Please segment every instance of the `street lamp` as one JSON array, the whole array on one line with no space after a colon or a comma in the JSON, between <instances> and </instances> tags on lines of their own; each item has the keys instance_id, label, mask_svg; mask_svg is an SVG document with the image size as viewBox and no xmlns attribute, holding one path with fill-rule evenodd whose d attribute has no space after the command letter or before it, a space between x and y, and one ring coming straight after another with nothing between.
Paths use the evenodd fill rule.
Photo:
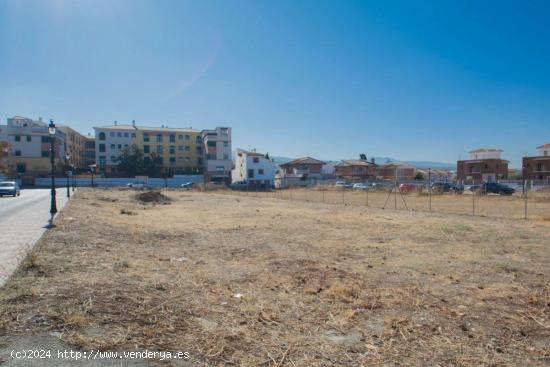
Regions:
<instances>
[{"instance_id":1,"label":"street lamp","mask_svg":"<svg viewBox=\"0 0 550 367\"><path fill-rule=\"evenodd\" d=\"M73 193L74 193L76 185L76 177L75 172L76 174L76 169L74 165L71 165L72 177L72 189Z\"/></svg>"},{"instance_id":2,"label":"street lamp","mask_svg":"<svg viewBox=\"0 0 550 367\"><path fill-rule=\"evenodd\" d=\"M66 178L66 182L67 198L70 198L70 168L69 163L70 159L70 155L67 153L65 156L65 165L67 177Z\"/></svg>"},{"instance_id":3,"label":"street lamp","mask_svg":"<svg viewBox=\"0 0 550 367\"><path fill-rule=\"evenodd\" d=\"M93 189L94 187L94 173L96 166L95 164L91 164L93 165L89 165L90 170L92 175L91 180L91 185Z\"/></svg>"},{"instance_id":4,"label":"street lamp","mask_svg":"<svg viewBox=\"0 0 550 367\"><path fill-rule=\"evenodd\" d=\"M52 118L50 119L50 123L48 127L48 131L50 138L50 152L51 174L51 205L50 207L51 221L50 225L52 225L54 216L57 212L56 201L55 178L55 145L54 143L55 139L56 128Z\"/></svg>"}]
</instances>

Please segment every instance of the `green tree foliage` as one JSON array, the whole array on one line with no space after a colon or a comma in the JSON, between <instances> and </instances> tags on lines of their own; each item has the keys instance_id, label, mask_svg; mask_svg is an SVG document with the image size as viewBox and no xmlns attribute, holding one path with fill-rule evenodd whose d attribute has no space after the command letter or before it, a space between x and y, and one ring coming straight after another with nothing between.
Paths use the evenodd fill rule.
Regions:
<instances>
[{"instance_id":1,"label":"green tree foliage","mask_svg":"<svg viewBox=\"0 0 550 367\"><path fill-rule=\"evenodd\" d=\"M136 145L131 145L133 146L124 149L119 157L116 159L118 171L126 174L131 177L138 175L145 175L153 177L160 177L162 170L162 158L155 153L151 153L150 157L145 157Z\"/></svg>"},{"instance_id":2,"label":"green tree foliage","mask_svg":"<svg viewBox=\"0 0 550 367\"><path fill-rule=\"evenodd\" d=\"M422 181L424 180L424 176L421 172L417 172L414 178L414 179L418 181Z\"/></svg>"}]
</instances>

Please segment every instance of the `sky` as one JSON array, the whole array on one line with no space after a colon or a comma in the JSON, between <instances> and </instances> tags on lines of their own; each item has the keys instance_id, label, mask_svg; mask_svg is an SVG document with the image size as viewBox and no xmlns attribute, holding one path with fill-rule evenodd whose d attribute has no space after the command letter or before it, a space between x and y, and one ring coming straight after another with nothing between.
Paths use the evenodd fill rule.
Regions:
<instances>
[{"instance_id":1,"label":"sky","mask_svg":"<svg viewBox=\"0 0 550 367\"><path fill-rule=\"evenodd\" d=\"M17 115L48 119L71 125L83 134L93 133L93 126L136 121L137 125L204 128L232 126L233 148L252 148L274 155L290 157L310 156L333 160L358 158L359 154L403 160L424 160L454 162L478 147L496 147L504 150L503 156L518 168L523 155L536 153L535 147L550 141L550 1L453 1L441 0L395 1L251 0L211 1L127 0L1 0L0 5L0 119Z\"/></svg>"}]
</instances>

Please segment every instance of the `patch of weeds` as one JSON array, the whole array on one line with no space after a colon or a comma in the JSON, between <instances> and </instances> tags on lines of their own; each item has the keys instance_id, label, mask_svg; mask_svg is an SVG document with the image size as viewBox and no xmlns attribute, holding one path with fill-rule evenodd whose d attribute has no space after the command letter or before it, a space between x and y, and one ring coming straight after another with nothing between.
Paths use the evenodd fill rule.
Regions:
<instances>
[{"instance_id":1,"label":"patch of weeds","mask_svg":"<svg viewBox=\"0 0 550 367\"><path fill-rule=\"evenodd\" d=\"M125 208L124 208L120 210L120 214L124 215L128 215L132 216L133 215L137 215L137 213L132 211Z\"/></svg>"}]
</instances>

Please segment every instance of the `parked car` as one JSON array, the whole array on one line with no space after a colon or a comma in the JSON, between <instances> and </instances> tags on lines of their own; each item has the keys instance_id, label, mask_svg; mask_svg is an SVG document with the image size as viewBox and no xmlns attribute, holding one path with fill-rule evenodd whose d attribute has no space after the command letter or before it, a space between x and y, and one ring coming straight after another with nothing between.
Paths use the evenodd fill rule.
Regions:
<instances>
[{"instance_id":1,"label":"parked car","mask_svg":"<svg viewBox=\"0 0 550 367\"><path fill-rule=\"evenodd\" d=\"M367 190L371 188L371 186L369 184L365 183L357 183L353 185L353 189L356 190Z\"/></svg>"},{"instance_id":2,"label":"parked car","mask_svg":"<svg viewBox=\"0 0 550 367\"><path fill-rule=\"evenodd\" d=\"M385 188L390 188L394 186L394 182L386 181L380 181L378 182L373 182L371 186L376 189Z\"/></svg>"},{"instance_id":3,"label":"parked car","mask_svg":"<svg viewBox=\"0 0 550 367\"><path fill-rule=\"evenodd\" d=\"M431 184L431 190L437 192L443 193L444 192L452 192L459 193L463 191L464 187L450 183L446 182L435 182Z\"/></svg>"},{"instance_id":4,"label":"parked car","mask_svg":"<svg viewBox=\"0 0 550 367\"><path fill-rule=\"evenodd\" d=\"M338 181L335 183L335 187L346 188L353 188L353 184L352 183L348 183L344 181Z\"/></svg>"},{"instance_id":5,"label":"parked car","mask_svg":"<svg viewBox=\"0 0 550 367\"><path fill-rule=\"evenodd\" d=\"M511 195L516 192L514 189L502 184L494 182L488 182L481 185L473 185L469 187L469 190L483 194L490 194L488 193L503 195Z\"/></svg>"},{"instance_id":6,"label":"parked car","mask_svg":"<svg viewBox=\"0 0 550 367\"><path fill-rule=\"evenodd\" d=\"M196 185L192 182L186 182L182 184L181 183L180 188L189 189L193 188Z\"/></svg>"},{"instance_id":7,"label":"parked car","mask_svg":"<svg viewBox=\"0 0 550 367\"><path fill-rule=\"evenodd\" d=\"M12 197L20 196L20 188L17 182L13 181L4 181L0 182L0 197L5 196L3 195L10 196L14 196Z\"/></svg>"},{"instance_id":8,"label":"parked car","mask_svg":"<svg viewBox=\"0 0 550 367\"><path fill-rule=\"evenodd\" d=\"M249 186L247 181L239 181L232 183L230 186L231 189L245 189Z\"/></svg>"},{"instance_id":9,"label":"parked car","mask_svg":"<svg viewBox=\"0 0 550 367\"><path fill-rule=\"evenodd\" d=\"M403 193L410 193L416 191L417 187L415 184L409 183L404 183L399 185L399 191Z\"/></svg>"}]
</instances>

